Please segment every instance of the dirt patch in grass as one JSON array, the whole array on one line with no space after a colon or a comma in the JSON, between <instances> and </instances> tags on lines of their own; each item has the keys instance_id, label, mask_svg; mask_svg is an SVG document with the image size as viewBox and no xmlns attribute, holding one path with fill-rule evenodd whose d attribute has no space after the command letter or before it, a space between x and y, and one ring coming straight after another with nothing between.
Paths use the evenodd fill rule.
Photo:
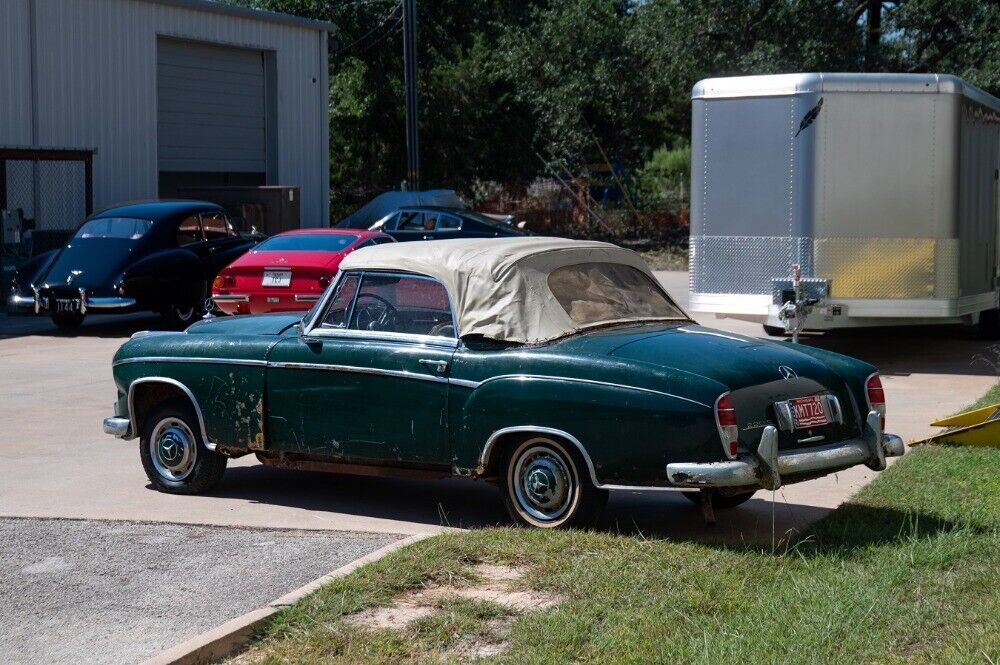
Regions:
<instances>
[{"instance_id":1,"label":"dirt patch in grass","mask_svg":"<svg viewBox=\"0 0 1000 665\"><path fill-rule=\"evenodd\" d=\"M416 621L433 615L445 603L455 600L479 601L498 605L518 614L552 607L560 601L557 595L524 588L521 584L525 572L523 568L486 564L482 564L473 568L472 573L477 582L472 584L462 583L433 584L421 589L406 592L396 597L389 606L371 608L344 617L343 622L348 625L374 629L401 629Z\"/></svg>"}]
</instances>

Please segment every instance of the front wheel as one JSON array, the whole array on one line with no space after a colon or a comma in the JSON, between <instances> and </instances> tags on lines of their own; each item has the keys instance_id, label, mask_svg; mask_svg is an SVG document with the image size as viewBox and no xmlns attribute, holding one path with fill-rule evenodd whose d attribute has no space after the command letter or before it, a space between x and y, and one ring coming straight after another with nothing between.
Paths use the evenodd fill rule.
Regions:
<instances>
[{"instance_id":1,"label":"front wheel","mask_svg":"<svg viewBox=\"0 0 1000 665\"><path fill-rule=\"evenodd\" d=\"M521 525L542 528L555 528L573 525L585 525L593 520L603 509L608 497L607 491L594 487L589 477L585 474L581 456L562 442L544 436L527 439L508 449L502 462L502 491L505 507L512 518Z\"/></svg>"},{"instance_id":2,"label":"front wheel","mask_svg":"<svg viewBox=\"0 0 1000 665\"><path fill-rule=\"evenodd\" d=\"M202 440L200 427L189 404L181 400L172 400L158 406L144 419L140 440L140 457L147 476L156 489L163 492L181 494L198 494L208 491L220 481L226 468L227 457L207 449Z\"/></svg>"}]
</instances>

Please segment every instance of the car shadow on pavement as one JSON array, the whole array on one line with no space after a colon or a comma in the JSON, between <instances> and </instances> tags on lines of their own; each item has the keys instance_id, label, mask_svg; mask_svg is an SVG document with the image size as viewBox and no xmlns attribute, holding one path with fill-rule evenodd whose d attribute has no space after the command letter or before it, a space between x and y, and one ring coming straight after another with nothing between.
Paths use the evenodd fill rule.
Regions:
<instances>
[{"instance_id":1,"label":"car shadow on pavement","mask_svg":"<svg viewBox=\"0 0 1000 665\"><path fill-rule=\"evenodd\" d=\"M36 336L60 338L90 337L99 338L126 338L140 330L168 330L162 318L155 314L139 313L128 315L94 315L87 318L79 327L65 329L56 327L47 317L11 316L0 313L0 339L17 337Z\"/></svg>"},{"instance_id":2,"label":"car shadow on pavement","mask_svg":"<svg viewBox=\"0 0 1000 665\"><path fill-rule=\"evenodd\" d=\"M802 343L858 358L875 365L883 375L904 375L916 373L972 375L996 375L1000 366L1000 342L982 339L974 326L921 326L839 330L818 334L807 334L800 338Z\"/></svg>"},{"instance_id":3,"label":"car shadow on pavement","mask_svg":"<svg viewBox=\"0 0 1000 665\"><path fill-rule=\"evenodd\" d=\"M245 500L254 503L285 506L304 510L419 523L434 526L472 529L494 526L509 526L511 522L502 505L499 489L491 483L459 478L440 480L415 480L315 473L276 469L259 465L230 467L213 496ZM700 508L677 492L647 491L613 491L604 515L592 527L600 531L658 539L718 542L733 544L766 544L772 542L772 522L775 541L786 541L831 512L829 508L795 504L784 501L780 493L760 492L751 500L738 508L717 511L715 525L706 524Z\"/></svg>"}]
</instances>

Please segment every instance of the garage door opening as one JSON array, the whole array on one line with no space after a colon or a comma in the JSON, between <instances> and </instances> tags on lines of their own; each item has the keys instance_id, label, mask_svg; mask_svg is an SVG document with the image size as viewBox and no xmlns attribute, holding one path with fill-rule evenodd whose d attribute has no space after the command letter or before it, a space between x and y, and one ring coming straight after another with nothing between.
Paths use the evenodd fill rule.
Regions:
<instances>
[{"instance_id":1,"label":"garage door opening","mask_svg":"<svg viewBox=\"0 0 1000 665\"><path fill-rule=\"evenodd\" d=\"M274 54L270 52L159 38L157 45L158 161L160 197L173 199L181 188L212 186L258 186L268 184L274 169L272 161L276 151L270 143L274 140Z\"/></svg>"}]
</instances>

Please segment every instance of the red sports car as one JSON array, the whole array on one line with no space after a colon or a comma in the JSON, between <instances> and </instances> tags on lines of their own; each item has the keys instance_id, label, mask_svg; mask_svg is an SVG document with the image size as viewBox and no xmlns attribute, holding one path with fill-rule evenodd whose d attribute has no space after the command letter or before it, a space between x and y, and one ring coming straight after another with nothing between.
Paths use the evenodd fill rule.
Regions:
<instances>
[{"instance_id":1,"label":"red sports car","mask_svg":"<svg viewBox=\"0 0 1000 665\"><path fill-rule=\"evenodd\" d=\"M277 234L260 243L220 272L213 282L212 297L218 308L227 314L242 314L307 310L318 299L338 270L340 262L348 253L365 246L395 242L391 236L380 232L349 229L303 229Z\"/></svg>"}]
</instances>

